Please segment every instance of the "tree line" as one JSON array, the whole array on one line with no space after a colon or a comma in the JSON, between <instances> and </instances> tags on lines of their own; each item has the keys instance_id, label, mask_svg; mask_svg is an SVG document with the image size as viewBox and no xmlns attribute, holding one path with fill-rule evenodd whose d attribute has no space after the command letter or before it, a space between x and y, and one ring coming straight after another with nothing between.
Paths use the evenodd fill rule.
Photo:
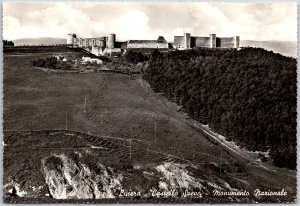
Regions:
<instances>
[{"instance_id":1,"label":"tree line","mask_svg":"<svg viewBox=\"0 0 300 206\"><path fill-rule=\"evenodd\" d=\"M42 58L34 60L31 61L32 65L38 67L48 68L52 69L61 70L61 69L68 70L72 69L72 64L69 60L67 63L67 61L65 62L61 60L59 60L55 57L49 57L45 58Z\"/></svg>"},{"instance_id":2,"label":"tree line","mask_svg":"<svg viewBox=\"0 0 300 206\"><path fill-rule=\"evenodd\" d=\"M14 47L14 42L13 41L3 40L3 47Z\"/></svg>"},{"instance_id":3,"label":"tree line","mask_svg":"<svg viewBox=\"0 0 300 206\"><path fill-rule=\"evenodd\" d=\"M183 110L196 120L204 124L209 124L211 128L223 135L229 140L233 140L241 146L253 151L265 151L270 150L270 155L275 165L292 169L296 169L296 59L278 54L259 48L247 48L238 49L215 49L199 48L191 50L177 51L162 53L156 50L151 54L148 67L143 70L143 78L148 81L155 92L162 92L170 99L182 106ZM130 55L140 59L144 59L139 55Z\"/></svg>"}]
</instances>

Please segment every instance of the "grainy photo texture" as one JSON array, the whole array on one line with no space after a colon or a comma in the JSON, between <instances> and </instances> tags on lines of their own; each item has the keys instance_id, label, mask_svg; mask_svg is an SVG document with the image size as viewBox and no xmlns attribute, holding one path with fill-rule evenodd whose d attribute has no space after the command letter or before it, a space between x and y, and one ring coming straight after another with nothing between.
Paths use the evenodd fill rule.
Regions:
<instances>
[{"instance_id":1,"label":"grainy photo texture","mask_svg":"<svg viewBox=\"0 0 300 206\"><path fill-rule=\"evenodd\" d=\"M240 3L110 3L81 2L73 3L4 2L3 7L3 131L3 198L6 203L292 203L296 201L296 127L297 3L270 3L266 4Z\"/></svg>"}]
</instances>

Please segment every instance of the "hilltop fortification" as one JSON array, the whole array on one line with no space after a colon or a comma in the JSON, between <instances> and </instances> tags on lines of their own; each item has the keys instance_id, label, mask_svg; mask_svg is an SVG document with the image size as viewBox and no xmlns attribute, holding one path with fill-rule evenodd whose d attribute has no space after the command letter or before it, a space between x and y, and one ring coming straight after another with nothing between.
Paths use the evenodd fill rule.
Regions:
<instances>
[{"instance_id":1,"label":"hilltop fortification","mask_svg":"<svg viewBox=\"0 0 300 206\"><path fill-rule=\"evenodd\" d=\"M116 34L108 34L110 35L94 38L79 38L74 34L68 34L67 39L67 46L73 48L82 48L89 51L94 54L98 56L110 56L115 53L119 54L128 49L139 49L143 48L152 49L181 49L179 50L189 49L197 47L218 48L239 48L240 40L240 36L228 37L217 37L216 34L212 34L208 37L193 36L189 33L184 33L184 36L174 36L174 43L168 43L163 36L159 36L156 40L130 40L122 42L116 40Z\"/></svg>"}]
</instances>

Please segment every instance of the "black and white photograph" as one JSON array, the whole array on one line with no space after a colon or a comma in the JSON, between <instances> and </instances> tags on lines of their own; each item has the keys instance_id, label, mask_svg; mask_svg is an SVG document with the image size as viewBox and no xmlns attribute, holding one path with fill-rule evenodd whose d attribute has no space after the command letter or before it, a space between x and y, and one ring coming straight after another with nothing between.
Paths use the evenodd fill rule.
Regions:
<instances>
[{"instance_id":1,"label":"black and white photograph","mask_svg":"<svg viewBox=\"0 0 300 206\"><path fill-rule=\"evenodd\" d=\"M42 203L153 203L176 204L275 203L297 203L297 37L298 3L284 3L165 2L61 2L5 1L2 5L3 68L2 73L3 99L2 103L3 127L2 151L3 171L3 202L17 204Z\"/></svg>"}]
</instances>

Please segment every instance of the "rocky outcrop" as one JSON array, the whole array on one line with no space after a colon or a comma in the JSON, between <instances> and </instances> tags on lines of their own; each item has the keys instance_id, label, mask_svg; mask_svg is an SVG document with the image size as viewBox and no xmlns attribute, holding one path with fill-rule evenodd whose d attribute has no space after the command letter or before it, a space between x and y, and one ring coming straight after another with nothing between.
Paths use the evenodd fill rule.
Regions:
<instances>
[{"instance_id":1,"label":"rocky outcrop","mask_svg":"<svg viewBox=\"0 0 300 206\"><path fill-rule=\"evenodd\" d=\"M193 192L192 197L200 198L204 195L210 195L210 191L217 189L220 191L226 190L238 192L239 190L230 187L228 183L220 179L212 180L208 181L207 177L200 175L195 175L192 171L200 169L193 165L182 164L171 162L163 162L159 164L133 164L132 167L119 167L118 169L104 166L96 161L88 166L82 159L78 158L70 157L64 154L54 154L42 159L42 171L44 175L46 184L49 189L50 196L56 199L94 199L117 198L132 194L142 197L165 197L166 194L169 197L186 197L183 195L192 195L188 192Z\"/></svg>"},{"instance_id":2,"label":"rocky outcrop","mask_svg":"<svg viewBox=\"0 0 300 206\"><path fill-rule=\"evenodd\" d=\"M200 179L197 179L189 174L188 170L186 169L186 165L167 162L164 163L156 167L156 170L162 174L162 176L159 183L161 189L167 190L172 189L186 189L191 190L191 191L196 189L201 190L200 191L204 189L203 185L200 183L204 181Z\"/></svg>"},{"instance_id":3,"label":"rocky outcrop","mask_svg":"<svg viewBox=\"0 0 300 206\"><path fill-rule=\"evenodd\" d=\"M42 167L45 178L46 183L53 198L60 199L91 199L110 198L114 198L116 194L121 188L122 175L114 172L112 168L105 168L103 165L99 164L96 165L98 173L92 172L88 166L72 159L64 155L53 155L42 160Z\"/></svg>"}]
</instances>

